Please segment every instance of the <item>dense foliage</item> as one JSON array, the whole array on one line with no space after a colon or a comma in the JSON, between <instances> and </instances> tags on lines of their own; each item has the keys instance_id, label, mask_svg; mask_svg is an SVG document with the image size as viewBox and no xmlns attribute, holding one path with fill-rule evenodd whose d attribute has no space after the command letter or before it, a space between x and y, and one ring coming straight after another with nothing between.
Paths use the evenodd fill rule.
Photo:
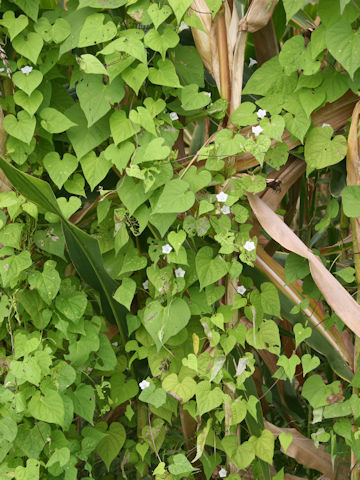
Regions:
<instances>
[{"instance_id":1,"label":"dense foliage","mask_svg":"<svg viewBox=\"0 0 360 480\"><path fill-rule=\"evenodd\" d=\"M0 135L0 372L0 479L151 479L316 479L322 473L329 478L358 478L360 409L358 364L360 307L356 301L360 280L360 195L357 93L360 87L359 7L355 0L278 1L202 0L2 0L0 5L2 109Z\"/></svg>"}]
</instances>

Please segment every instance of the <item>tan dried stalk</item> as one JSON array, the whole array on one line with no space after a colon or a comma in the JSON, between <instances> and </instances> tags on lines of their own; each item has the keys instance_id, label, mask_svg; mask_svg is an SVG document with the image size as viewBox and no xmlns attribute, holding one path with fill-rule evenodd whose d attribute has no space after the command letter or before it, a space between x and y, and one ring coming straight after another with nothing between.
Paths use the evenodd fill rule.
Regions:
<instances>
[{"instance_id":1,"label":"tan dried stalk","mask_svg":"<svg viewBox=\"0 0 360 480\"><path fill-rule=\"evenodd\" d=\"M348 327L353 332L359 336L360 334L360 324L357 319L360 318L360 306L345 289L326 268L321 261L319 257L315 256L312 252L281 219L278 215L273 212L260 198L251 194L248 194L249 203L260 224L268 234L286 249L308 259L312 277L329 305Z\"/></svg>"},{"instance_id":2,"label":"tan dried stalk","mask_svg":"<svg viewBox=\"0 0 360 480\"><path fill-rule=\"evenodd\" d=\"M349 477L349 469L343 466L338 466L335 462L335 468L332 467L331 455L325 452L324 448L320 446L316 449L314 442L304 436L294 428L280 428L267 421L264 421L265 428L271 431L274 435L278 436L282 433L288 433L292 435L292 442L286 451L286 455L296 460L299 464L303 465L307 468L314 469L326 475L331 480L347 480Z\"/></svg>"},{"instance_id":3,"label":"tan dried stalk","mask_svg":"<svg viewBox=\"0 0 360 480\"><path fill-rule=\"evenodd\" d=\"M359 132L360 102L358 102L354 108L348 139L348 147L346 164L347 170L347 186L360 186L360 168L359 145ZM350 218L353 244L353 252L359 252L360 244L360 217ZM360 303L360 294L359 290L360 286L360 255L355 254L354 258L355 274L357 286L357 302ZM351 480L360 480L360 469L354 452L352 450L351 459ZM358 368L358 360L360 356L360 339L357 335L354 342L354 373ZM358 389L354 387L354 393L359 394Z\"/></svg>"}]
</instances>

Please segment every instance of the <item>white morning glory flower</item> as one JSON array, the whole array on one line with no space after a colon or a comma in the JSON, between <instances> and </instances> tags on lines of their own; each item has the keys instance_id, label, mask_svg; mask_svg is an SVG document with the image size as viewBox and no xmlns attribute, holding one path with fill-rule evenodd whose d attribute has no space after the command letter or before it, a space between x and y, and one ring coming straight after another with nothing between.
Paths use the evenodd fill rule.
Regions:
<instances>
[{"instance_id":1,"label":"white morning glory flower","mask_svg":"<svg viewBox=\"0 0 360 480\"><path fill-rule=\"evenodd\" d=\"M216 195L217 201L220 202L226 202L227 198L228 198L228 194L227 194L224 192L220 192L220 193Z\"/></svg>"},{"instance_id":2,"label":"white morning glory flower","mask_svg":"<svg viewBox=\"0 0 360 480\"><path fill-rule=\"evenodd\" d=\"M142 285L144 286L142 287L146 290L150 289L149 288L149 280L145 280Z\"/></svg>"},{"instance_id":3,"label":"white morning glory flower","mask_svg":"<svg viewBox=\"0 0 360 480\"><path fill-rule=\"evenodd\" d=\"M179 26L179 30L177 31L181 32L181 31L189 29L189 26L183 21L182 21Z\"/></svg>"},{"instance_id":4,"label":"white morning glory flower","mask_svg":"<svg viewBox=\"0 0 360 480\"><path fill-rule=\"evenodd\" d=\"M5 68L0 68L0 72L4 72L5 70Z\"/></svg>"},{"instance_id":5,"label":"white morning glory flower","mask_svg":"<svg viewBox=\"0 0 360 480\"><path fill-rule=\"evenodd\" d=\"M176 112L171 112L169 115L171 120L174 121L179 119L179 118Z\"/></svg>"},{"instance_id":6,"label":"white morning glory flower","mask_svg":"<svg viewBox=\"0 0 360 480\"><path fill-rule=\"evenodd\" d=\"M247 241L244 245L244 249L248 251L249 252L250 252L256 249L255 243L252 241Z\"/></svg>"},{"instance_id":7,"label":"white morning glory flower","mask_svg":"<svg viewBox=\"0 0 360 480\"><path fill-rule=\"evenodd\" d=\"M241 294L242 295L246 292L246 288L242 285L241 285L237 287L237 293Z\"/></svg>"},{"instance_id":8,"label":"white morning glory flower","mask_svg":"<svg viewBox=\"0 0 360 480\"><path fill-rule=\"evenodd\" d=\"M175 270L175 276L178 278L182 278L184 277L186 272L180 267L179 268Z\"/></svg>"},{"instance_id":9,"label":"white morning glory flower","mask_svg":"<svg viewBox=\"0 0 360 480\"><path fill-rule=\"evenodd\" d=\"M117 342L113 342L112 345L116 347L120 344Z\"/></svg>"},{"instance_id":10,"label":"white morning glory flower","mask_svg":"<svg viewBox=\"0 0 360 480\"><path fill-rule=\"evenodd\" d=\"M219 478L226 478L227 476L227 470L226 470L223 468L221 468L219 472Z\"/></svg>"},{"instance_id":11,"label":"white morning glory flower","mask_svg":"<svg viewBox=\"0 0 360 480\"><path fill-rule=\"evenodd\" d=\"M143 390L149 387L150 386L150 382L146 381L148 380L144 380L138 384L140 385L139 386L141 390Z\"/></svg>"},{"instance_id":12,"label":"white morning glory flower","mask_svg":"<svg viewBox=\"0 0 360 480\"><path fill-rule=\"evenodd\" d=\"M259 109L257 112L257 116L259 119L263 119L266 116L267 112L267 111L263 109Z\"/></svg>"},{"instance_id":13,"label":"white morning glory flower","mask_svg":"<svg viewBox=\"0 0 360 480\"><path fill-rule=\"evenodd\" d=\"M256 136L257 136L261 133L263 132L263 128L259 125L255 126L253 126L252 129L252 133Z\"/></svg>"},{"instance_id":14,"label":"white morning glory flower","mask_svg":"<svg viewBox=\"0 0 360 480\"><path fill-rule=\"evenodd\" d=\"M257 60L254 59L250 57L249 60L249 66L250 68L258 63Z\"/></svg>"},{"instance_id":15,"label":"white morning glory flower","mask_svg":"<svg viewBox=\"0 0 360 480\"><path fill-rule=\"evenodd\" d=\"M171 245L169 244L165 244L167 245L162 246L162 253L165 254L169 254L173 249Z\"/></svg>"},{"instance_id":16,"label":"white morning glory flower","mask_svg":"<svg viewBox=\"0 0 360 480\"><path fill-rule=\"evenodd\" d=\"M25 66L21 68L22 73L23 73L27 76L32 72L33 68L34 67L29 66Z\"/></svg>"},{"instance_id":17,"label":"white morning glory flower","mask_svg":"<svg viewBox=\"0 0 360 480\"><path fill-rule=\"evenodd\" d=\"M322 126L322 128L326 127L330 127L332 126L328 123L323 123Z\"/></svg>"},{"instance_id":18,"label":"white morning glory flower","mask_svg":"<svg viewBox=\"0 0 360 480\"><path fill-rule=\"evenodd\" d=\"M228 215L226 214L230 214L230 207L226 205L223 205L220 210L223 214Z\"/></svg>"}]
</instances>

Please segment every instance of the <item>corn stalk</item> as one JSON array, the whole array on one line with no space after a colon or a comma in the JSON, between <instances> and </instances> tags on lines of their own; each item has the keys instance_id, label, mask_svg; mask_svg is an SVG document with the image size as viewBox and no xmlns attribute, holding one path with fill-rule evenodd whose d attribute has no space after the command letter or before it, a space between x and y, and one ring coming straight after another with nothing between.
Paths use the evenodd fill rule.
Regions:
<instances>
[{"instance_id":1,"label":"corn stalk","mask_svg":"<svg viewBox=\"0 0 360 480\"><path fill-rule=\"evenodd\" d=\"M358 102L354 109L348 139L348 148L346 165L347 169L347 185L352 186L360 186L360 166L358 129L360 112L360 102ZM350 218L351 224L353 247L353 252L359 252L360 244L360 217ZM356 298L358 303L360 303L360 294L359 290L360 286L360 255L354 255L355 277L356 278L357 290ZM360 469L356 458L354 452L352 452L351 459L351 480L360 480ZM358 363L360 356L360 337L357 335L354 342L354 371L358 370ZM354 388L354 393L358 394L359 392L357 388Z\"/></svg>"}]
</instances>

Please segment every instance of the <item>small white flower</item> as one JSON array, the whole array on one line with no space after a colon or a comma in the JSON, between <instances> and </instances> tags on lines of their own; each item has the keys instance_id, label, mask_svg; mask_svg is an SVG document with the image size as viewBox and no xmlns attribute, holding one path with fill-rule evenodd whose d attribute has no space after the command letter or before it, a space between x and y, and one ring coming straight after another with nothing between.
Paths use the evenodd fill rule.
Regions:
<instances>
[{"instance_id":1,"label":"small white flower","mask_svg":"<svg viewBox=\"0 0 360 480\"><path fill-rule=\"evenodd\" d=\"M230 214L230 207L226 205L223 205L220 210L223 214L228 215L226 214Z\"/></svg>"},{"instance_id":2,"label":"small white flower","mask_svg":"<svg viewBox=\"0 0 360 480\"><path fill-rule=\"evenodd\" d=\"M177 31L181 32L181 31L189 29L189 26L183 21L182 21L179 26L179 30Z\"/></svg>"},{"instance_id":3,"label":"small white flower","mask_svg":"<svg viewBox=\"0 0 360 480\"><path fill-rule=\"evenodd\" d=\"M266 116L267 112L267 111L263 109L259 109L257 112L257 116L259 119L263 119Z\"/></svg>"},{"instance_id":4,"label":"small white flower","mask_svg":"<svg viewBox=\"0 0 360 480\"><path fill-rule=\"evenodd\" d=\"M322 128L326 127L330 127L332 126L328 123L323 123L322 126Z\"/></svg>"},{"instance_id":5,"label":"small white flower","mask_svg":"<svg viewBox=\"0 0 360 480\"><path fill-rule=\"evenodd\" d=\"M246 288L242 285L241 285L237 287L237 293L241 294L242 295L246 292Z\"/></svg>"},{"instance_id":6,"label":"small white flower","mask_svg":"<svg viewBox=\"0 0 360 480\"><path fill-rule=\"evenodd\" d=\"M173 249L171 245L169 244L165 244L167 245L162 246L162 253L165 254L169 254Z\"/></svg>"},{"instance_id":7,"label":"small white flower","mask_svg":"<svg viewBox=\"0 0 360 480\"><path fill-rule=\"evenodd\" d=\"M138 384L140 385L139 386L141 390L143 390L149 387L150 386L150 382L146 381L148 380L144 380Z\"/></svg>"},{"instance_id":8,"label":"small white flower","mask_svg":"<svg viewBox=\"0 0 360 480\"><path fill-rule=\"evenodd\" d=\"M117 342L113 342L112 345L116 347L120 344Z\"/></svg>"},{"instance_id":9,"label":"small white flower","mask_svg":"<svg viewBox=\"0 0 360 480\"><path fill-rule=\"evenodd\" d=\"M23 73L27 76L32 72L33 68L34 67L29 66L25 66L21 68L22 73Z\"/></svg>"},{"instance_id":10,"label":"small white flower","mask_svg":"<svg viewBox=\"0 0 360 480\"><path fill-rule=\"evenodd\" d=\"M186 272L180 267L179 268L175 270L175 276L178 278L182 278L184 277Z\"/></svg>"},{"instance_id":11,"label":"small white flower","mask_svg":"<svg viewBox=\"0 0 360 480\"><path fill-rule=\"evenodd\" d=\"M224 192L220 192L220 193L216 195L217 201L220 202L226 202L227 198L228 198L228 194L227 194Z\"/></svg>"},{"instance_id":12,"label":"small white flower","mask_svg":"<svg viewBox=\"0 0 360 480\"><path fill-rule=\"evenodd\" d=\"M142 285L144 286L142 287L146 290L150 289L149 288L149 280L145 280Z\"/></svg>"},{"instance_id":13,"label":"small white flower","mask_svg":"<svg viewBox=\"0 0 360 480\"><path fill-rule=\"evenodd\" d=\"M247 241L244 245L244 249L248 251L249 252L250 252L256 249L255 243L252 241Z\"/></svg>"},{"instance_id":14,"label":"small white flower","mask_svg":"<svg viewBox=\"0 0 360 480\"><path fill-rule=\"evenodd\" d=\"M51 438L49 437L48 436L46 440L48 441L46 442L51 442Z\"/></svg>"},{"instance_id":15,"label":"small white flower","mask_svg":"<svg viewBox=\"0 0 360 480\"><path fill-rule=\"evenodd\" d=\"M226 470L223 468L221 468L219 472L219 478L226 478L227 476L227 472L228 474L227 470Z\"/></svg>"},{"instance_id":16,"label":"small white flower","mask_svg":"<svg viewBox=\"0 0 360 480\"><path fill-rule=\"evenodd\" d=\"M257 60L254 59L250 57L249 60L249 66L250 68L258 63Z\"/></svg>"},{"instance_id":17,"label":"small white flower","mask_svg":"<svg viewBox=\"0 0 360 480\"><path fill-rule=\"evenodd\" d=\"M252 129L252 133L256 136L257 136L261 133L263 132L263 128L259 125L255 126L253 126Z\"/></svg>"},{"instance_id":18,"label":"small white flower","mask_svg":"<svg viewBox=\"0 0 360 480\"><path fill-rule=\"evenodd\" d=\"M5 68L0 68L0 72L4 72L5 70Z\"/></svg>"},{"instance_id":19,"label":"small white flower","mask_svg":"<svg viewBox=\"0 0 360 480\"><path fill-rule=\"evenodd\" d=\"M179 119L179 118L176 112L171 112L169 115L171 120L174 121Z\"/></svg>"}]
</instances>

